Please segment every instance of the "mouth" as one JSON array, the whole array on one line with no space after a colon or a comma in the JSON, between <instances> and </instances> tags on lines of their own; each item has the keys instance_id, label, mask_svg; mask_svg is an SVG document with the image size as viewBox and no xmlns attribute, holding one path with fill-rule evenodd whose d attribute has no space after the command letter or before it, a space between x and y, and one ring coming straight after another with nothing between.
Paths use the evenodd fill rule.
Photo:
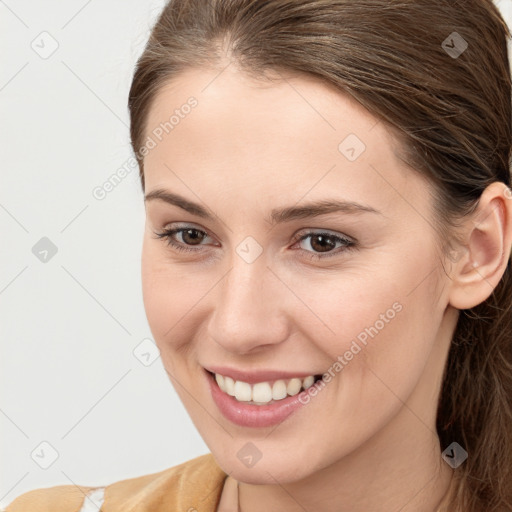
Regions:
<instances>
[{"instance_id":1,"label":"mouth","mask_svg":"<svg viewBox=\"0 0 512 512\"><path fill-rule=\"evenodd\" d=\"M206 370L209 375L213 378L221 391L226 394L234 398L236 401L251 405L262 406L275 403L296 395L312 386L323 377L321 374L313 375L309 375L305 377L294 377L286 379L277 379L252 383L241 380L236 380L228 376Z\"/></svg>"},{"instance_id":2,"label":"mouth","mask_svg":"<svg viewBox=\"0 0 512 512\"><path fill-rule=\"evenodd\" d=\"M303 407L312 400L318 400L318 398L304 397L305 391L311 387L322 378L322 375L313 375L292 377L285 379L279 379L264 381L248 378L252 383L240 380L235 380L231 377L205 369L205 375L207 379L212 398L218 409L226 419L239 426L246 427L261 428L273 426L282 422L297 410Z\"/></svg>"}]
</instances>

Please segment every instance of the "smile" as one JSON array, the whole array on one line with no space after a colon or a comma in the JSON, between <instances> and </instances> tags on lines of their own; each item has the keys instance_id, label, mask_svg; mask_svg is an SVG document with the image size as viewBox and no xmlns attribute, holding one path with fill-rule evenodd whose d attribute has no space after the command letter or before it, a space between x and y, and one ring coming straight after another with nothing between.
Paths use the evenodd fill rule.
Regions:
<instances>
[{"instance_id":1,"label":"smile","mask_svg":"<svg viewBox=\"0 0 512 512\"><path fill-rule=\"evenodd\" d=\"M316 381L321 379L323 375L301 375L285 374L281 372L269 371L253 373L231 369L223 371L219 367L217 371L205 370L208 385L213 401L223 416L231 422L242 427L263 428L272 426L281 423L293 413L305 406L304 401L300 399L305 390L314 385ZM230 372L230 376L224 374Z\"/></svg>"},{"instance_id":2,"label":"smile","mask_svg":"<svg viewBox=\"0 0 512 512\"><path fill-rule=\"evenodd\" d=\"M312 386L321 376L312 375L302 378L281 379L273 381L265 381L252 384L239 380L235 380L230 377L215 373L214 376L219 388L225 393L233 397L238 401L260 406L270 404L288 397L297 395L301 390L305 390Z\"/></svg>"}]
</instances>

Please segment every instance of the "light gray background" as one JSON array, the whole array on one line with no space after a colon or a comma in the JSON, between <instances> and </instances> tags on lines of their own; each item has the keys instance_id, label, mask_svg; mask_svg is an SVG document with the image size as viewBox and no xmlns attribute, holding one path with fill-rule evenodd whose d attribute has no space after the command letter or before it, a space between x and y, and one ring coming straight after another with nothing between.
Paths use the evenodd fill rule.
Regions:
<instances>
[{"instance_id":1,"label":"light gray background","mask_svg":"<svg viewBox=\"0 0 512 512\"><path fill-rule=\"evenodd\" d=\"M143 307L140 274L140 258L144 220L143 197L136 169L100 201L93 196L93 190L107 181L130 157L127 97L134 66L165 0L88 0L56 1L0 0L0 28L2 63L0 67L0 160L1 169L0 208L1 257L0 270L0 380L2 392L0 402L0 509L29 489L70 484L98 486L129 478L160 471L208 451L172 387L151 338ZM496 1L511 26L512 0ZM46 253L45 236L58 248L56 254Z\"/></svg>"}]
</instances>

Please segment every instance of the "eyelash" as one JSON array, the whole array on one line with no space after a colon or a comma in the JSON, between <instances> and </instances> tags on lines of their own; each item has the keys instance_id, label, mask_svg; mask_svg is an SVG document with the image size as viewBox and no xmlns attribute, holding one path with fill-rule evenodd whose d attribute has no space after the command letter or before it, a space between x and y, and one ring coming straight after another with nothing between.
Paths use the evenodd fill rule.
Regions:
<instances>
[{"instance_id":1,"label":"eyelash","mask_svg":"<svg viewBox=\"0 0 512 512\"><path fill-rule=\"evenodd\" d=\"M302 249L299 250L308 253L308 258L314 260L319 260L338 255L347 251L353 250L357 247L357 243L353 240L348 238L326 232L312 230L295 239L293 242L295 244L314 235L317 236L325 236L343 244L343 249L335 252L331 251L327 252L323 255ZM154 231L156 238L162 239L167 242L168 245L179 251L190 253L196 252L200 249L192 249L180 243L175 242L172 238L172 236L183 231L192 230L196 231L205 235L209 235L204 231L192 226L187 226L185 227L176 228L164 230L160 233Z\"/></svg>"}]
</instances>

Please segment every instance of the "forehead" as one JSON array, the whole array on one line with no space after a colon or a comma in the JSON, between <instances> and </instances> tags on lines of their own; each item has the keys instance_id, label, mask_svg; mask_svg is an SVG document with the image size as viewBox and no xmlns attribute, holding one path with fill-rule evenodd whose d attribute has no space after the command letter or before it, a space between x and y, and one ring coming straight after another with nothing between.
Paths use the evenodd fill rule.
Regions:
<instances>
[{"instance_id":1,"label":"forehead","mask_svg":"<svg viewBox=\"0 0 512 512\"><path fill-rule=\"evenodd\" d=\"M372 115L355 98L309 75L280 75L281 79L270 82L251 78L231 66L221 71L189 69L161 88L154 100L147 119L146 135L155 139L156 144L145 158L146 189L176 182L176 176L186 176L197 192L209 184L221 189L248 187L253 191L269 197L285 190L296 192L297 200L307 192L311 195L337 191L353 199L361 196L382 205L398 194L415 195L411 189L424 186L397 156L398 144L389 128ZM160 141L152 134L160 127ZM193 97L196 106L187 107Z\"/></svg>"},{"instance_id":2,"label":"forehead","mask_svg":"<svg viewBox=\"0 0 512 512\"><path fill-rule=\"evenodd\" d=\"M152 128L168 121L174 110L179 114L192 96L198 104L186 114L181 116L177 124L173 126L171 139L194 135L189 140L203 146L213 139L216 145L223 142L231 146L242 140L253 143L271 141L277 135L282 139L301 142L314 141L319 150L332 148L331 141L352 132L366 143L384 142L391 151L396 146L389 131L382 124L374 131L379 121L350 95L319 79L306 74L273 73L271 81L253 79L231 65L221 71L189 69L181 73L161 88L156 95L148 115L146 131L150 132ZM230 140L223 139L218 135L234 135ZM320 140L326 140L327 145L317 146ZM193 134L189 132L188 127L193 128Z\"/></svg>"}]
</instances>

